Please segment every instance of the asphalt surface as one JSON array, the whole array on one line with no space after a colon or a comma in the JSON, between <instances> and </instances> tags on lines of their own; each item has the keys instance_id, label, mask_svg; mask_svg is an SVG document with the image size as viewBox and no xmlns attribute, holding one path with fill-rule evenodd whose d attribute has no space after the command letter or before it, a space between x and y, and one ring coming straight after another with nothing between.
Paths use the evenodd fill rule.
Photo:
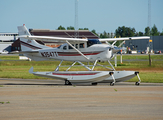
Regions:
<instances>
[{"instance_id":1,"label":"asphalt surface","mask_svg":"<svg viewBox=\"0 0 163 120\"><path fill-rule=\"evenodd\" d=\"M87 119L94 120L122 119L126 120L137 119L147 120L152 119L163 120L163 83L141 83L140 86L135 86L133 82L128 82L116 83L115 86L110 86L108 82L108 84L99 84L96 86L89 86L91 85L83 86L65 86L63 81L55 80L35 80L27 79L29 80L17 79L8 79L0 78L0 119L5 120L11 120L48 119L55 120L53 119L62 120L68 120L66 119L74 120L78 119L79 120Z\"/></svg>"}]
</instances>

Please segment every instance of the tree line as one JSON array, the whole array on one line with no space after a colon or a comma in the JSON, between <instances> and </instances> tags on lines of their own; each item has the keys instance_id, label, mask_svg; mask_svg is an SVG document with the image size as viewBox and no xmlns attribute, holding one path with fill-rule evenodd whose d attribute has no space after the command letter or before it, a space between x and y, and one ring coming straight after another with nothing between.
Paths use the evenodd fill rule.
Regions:
<instances>
[{"instance_id":1,"label":"tree line","mask_svg":"<svg viewBox=\"0 0 163 120\"><path fill-rule=\"evenodd\" d=\"M106 38L121 37L126 37L141 36L163 36L163 31L161 32L159 32L155 24L154 24L152 28L148 27L147 26L144 30L144 32L138 31L140 32L136 32L135 28L125 27L126 26L118 27L115 31L115 33L107 33L105 30L104 32L99 34L95 32L97 31L94 29L91 31L93 33L99 37L102 38ZM57 30L66 30L66 28L60 25ZM72 26L68 27L67 26L67 30L74 30L76 29ZM90 30L87 28L79 28L79 30Z\"/></svg>"}]
</instances>

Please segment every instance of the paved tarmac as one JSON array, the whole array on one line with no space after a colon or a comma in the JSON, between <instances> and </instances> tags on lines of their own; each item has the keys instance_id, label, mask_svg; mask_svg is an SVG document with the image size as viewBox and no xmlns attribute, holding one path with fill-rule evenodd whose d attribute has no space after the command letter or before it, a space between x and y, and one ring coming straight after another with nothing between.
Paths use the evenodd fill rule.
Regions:
<instances>
[{"instance_id":1,"label":"paved tarmac","mask_svg":"<svg viewBox=\"0 0 163 120\"><path fill-rule=\"evenodd\" d=\"M79 120L87 119L92 120L124 119L124 120L128 119L129 120L133 119L146 120L152 119L163 120L163 83L143 83L139 86L135 86L134 83L128 82L117 83L115 86L111 86L108 84L100 84L96 86L65 86L63 81L55 80L38 80L8 79L0 78L0 119L5 120L20 120L33 119L68 120L66 119L74 120L78 119Z\"/></svg>"}]
</instances>

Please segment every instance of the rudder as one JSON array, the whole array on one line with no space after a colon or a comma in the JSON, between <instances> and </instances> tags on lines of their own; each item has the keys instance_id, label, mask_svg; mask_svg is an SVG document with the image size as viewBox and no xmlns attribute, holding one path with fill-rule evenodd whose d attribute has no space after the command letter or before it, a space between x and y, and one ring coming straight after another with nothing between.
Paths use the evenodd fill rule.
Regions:
<instances>
[{"instance_id":1,"label":"rudder","mask_svg":"<svg viewBox=\"0 0 163 120\"><path fill-rule=\"evenodd\" d=\"M38 43L34 40L30 40L22 37L20 36L27 36L25 35L31 36L31 35L25 25L21 26L18 26L18 33L20 37L21 50L24 51L28 51L40 49L45 48L49 48L49 47L42 45Z\"/></svg>"}]
</instances>

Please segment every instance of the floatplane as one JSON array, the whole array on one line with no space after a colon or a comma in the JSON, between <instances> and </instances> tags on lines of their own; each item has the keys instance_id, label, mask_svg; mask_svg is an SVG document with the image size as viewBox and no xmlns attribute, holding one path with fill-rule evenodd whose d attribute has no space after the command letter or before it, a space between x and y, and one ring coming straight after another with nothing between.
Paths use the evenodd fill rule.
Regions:
<instances>
[{"instance_id":1,"label":"floatplane","mask_svg":"<svg viewBox=\"0 0 163 120\"><path fill-rule=\"evenodd\" d=\"M130 79L136 76L138 77L139 81L134 84L139 85L141 81L139 76L139 72L135 71L116 71L112 64L109 62L120 49L114 45L117 41L123 40L123 41L127 40L144 39L149 39L149 36L137 37L113 38L99 39L91 39L69 38L58 37L40 36L32 36L29 32L25 25L21 26L18 26L18 32L20 40L21 46L21 50L23 50L19 52L24 54L24 55L32 60L36 61L51 60L56 60L61 61L54 71L46 72L34 72L32 66L28 72L34 75L50 78L57 79L65 81L65 85L80 84L90 84L95 85L99 83L108 83L112 86L117 82L125 81ZM51 48L47 46L39 44L37 41L58 42L63 42L66 44L63 44L57 48ZM63 61L71 61L73 62L66 71L59 71L59 67L60 67ZM77 63L86 68L89 71L69 71L71 67L75 65ZM94 71L95 66L99 65L108 69L110 70L106 71ZM108 61L109 67L102 65L98 64L98 61ZM101 44L102 41L114 41L111 45L107 44ZM82 62L93 62L92 68L88 65L83 64Z\"/></svg>"}]
</instances>

